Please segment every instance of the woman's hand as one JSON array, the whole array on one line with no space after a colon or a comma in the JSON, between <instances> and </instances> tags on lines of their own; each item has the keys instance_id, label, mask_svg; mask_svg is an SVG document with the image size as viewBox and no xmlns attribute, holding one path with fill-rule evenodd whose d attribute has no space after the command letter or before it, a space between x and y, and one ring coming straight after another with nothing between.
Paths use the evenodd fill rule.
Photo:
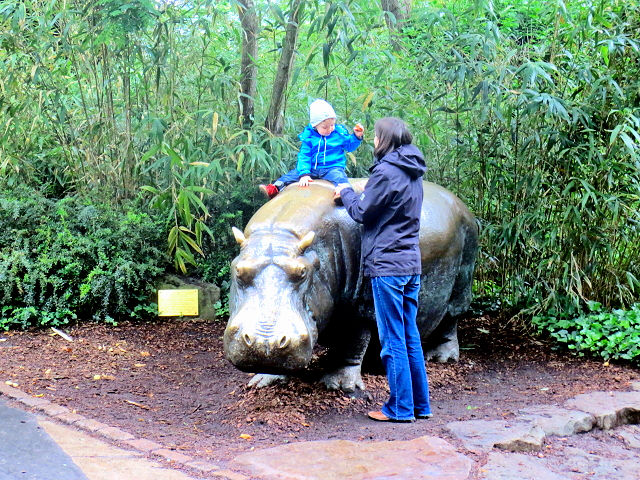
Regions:
<instances>
[{"instance_id":1,"label":"woman's hand","mask_svg":"<svg viewBox=\"0 0 640 480\"><path fill-rule=\"evenodd\" d=\"M364 128L361 124L357 123L354 127L353 132L354 130L354 134L358 139L362 140L364 133Z\"/></svg>"},{"instance_id":2,"label":"woman's hand","mask_svg":"<svg viewBox=\"0 0 640 480\"><path fill-rule=\"evenodd\" d=\"M338 205L342 205L341 192L344 188L349 187L351 185L347 183L343 183L336 186L334 190L333 201Z\"/></svg>"},{"instance_id":3,"label":"woman's hand","mask_svg":"<svg viewBox=\"0 0 640 480\"><path fill-rule=\"evenodd\" d=\"M300 187L307 187L313 181L309 175L306 175L300 178L298 183Z\"/></svg>"},{"instance_id":4,"label":"woman's hand","mask_svg":"<svg viewBox=\"0 0 640 480\"><path fill-rule=\"evenodd\" d=\"M334 198L336 197L340 197L340 194L343 189L350 186L348 183L343 183L337 185L334 190Z\"/></svg>"}]
</instances>

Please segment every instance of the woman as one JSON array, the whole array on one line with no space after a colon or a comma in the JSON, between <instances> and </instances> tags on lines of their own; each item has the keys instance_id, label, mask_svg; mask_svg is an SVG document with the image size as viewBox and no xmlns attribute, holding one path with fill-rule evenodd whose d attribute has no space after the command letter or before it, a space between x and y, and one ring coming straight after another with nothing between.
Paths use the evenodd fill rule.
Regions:
<instances>
[{"instance_id":1,"label":"woman","mask_svg":"<svg viewBox=\"0 0 640 480\"><path fill-rule=\"evenodd\" d=\"M382 348L381 357L386 372L391 396L379 411L368 412L369 418L379 421L412 422L417 418L431 418L427 372L416 319L420 286L421 258L419 247L420 216L423 196L422 177L427 170L423 155L412 143L412 137L405 123L398 118L388 117L378 120L375 125L374 152L375 161L370 170L371 175L362 194L358 196L349 185L339 185L335 191L335 198L341 200L348 213L355 221L363 224L362 247L364 275L371 278L378 331Z\"/></svg>"}]
</instances>

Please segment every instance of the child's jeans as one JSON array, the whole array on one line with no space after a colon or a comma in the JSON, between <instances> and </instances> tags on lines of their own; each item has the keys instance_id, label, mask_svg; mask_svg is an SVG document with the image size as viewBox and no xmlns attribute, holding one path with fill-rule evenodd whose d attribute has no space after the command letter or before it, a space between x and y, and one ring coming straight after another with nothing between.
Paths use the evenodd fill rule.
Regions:
<instances>
[{"instance_id":1,"label":"child's jeans","mask_svg":"<svg viewBox=\"0 0 640 480\"><path fill-rule=\"evenodd\" d=\"M319 169L312 169L309 176L313 179L324 179L336 185L343 183L349 183L344 168L337 168L323 169L317 168ZM297 182L301 177L296 168L294 168L276 180L273 184L280 190L290 184Z\"/></svg>"}]
</instances>

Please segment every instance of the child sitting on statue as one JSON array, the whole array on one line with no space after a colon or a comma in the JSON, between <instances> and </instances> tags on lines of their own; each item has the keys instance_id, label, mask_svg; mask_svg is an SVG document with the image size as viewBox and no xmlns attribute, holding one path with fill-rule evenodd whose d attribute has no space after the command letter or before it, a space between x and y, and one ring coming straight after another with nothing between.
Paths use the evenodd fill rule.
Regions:
<instances>
[{"instance_id":1,"label":"child sitting on statue","mask_svg":"<svg viewBox=\"0 0 640 480\"><path fill-rule=\"evenodd\" d=\"M285 186L297 182L302 187L306 187L315 179L324 179L336 185L348 182L345 171L346 165L346 157L345 152L351 152L357 149L363 139L364 129L360 124L356 124L353 134L350 134L344 125L336 125L336 113L330 104L324 100L318 99L310 104L310 122L299 136L302 143L298 155L296 168L286 173L271 184L259 186L260 190L270 199L276 196Z\"/></svg>"}]
</instances>

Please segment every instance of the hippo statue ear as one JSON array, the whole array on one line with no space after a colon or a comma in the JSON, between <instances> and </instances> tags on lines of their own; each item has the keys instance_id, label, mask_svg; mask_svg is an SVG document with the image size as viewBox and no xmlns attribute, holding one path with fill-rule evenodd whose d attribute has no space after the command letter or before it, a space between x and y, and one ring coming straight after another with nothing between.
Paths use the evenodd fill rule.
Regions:
<instances>
[{"instance_id":1,"label":"hippo statue ear","mask_svg":"<svg viewBox=\"0 0 640 480\"><path fill-rule=\"evenodd\" d=\"M315 237L315 233L314 231L310 231L300 240L297 246L299 253L302 254L306 248L310 246L313 241Z\"/></svg>"},{"instance_id":2,"label":"hippo statue ear","mask_svg":"<svg viewBox=\"0 0 640 480\"><path fill-rule=\"evenodd\" d=\"M246 240L246 238L243 233L242 231L235 227L232 227L232 231L235 238L235 239L240 246L242 246Z\"/></svg>"}]
</instances>

